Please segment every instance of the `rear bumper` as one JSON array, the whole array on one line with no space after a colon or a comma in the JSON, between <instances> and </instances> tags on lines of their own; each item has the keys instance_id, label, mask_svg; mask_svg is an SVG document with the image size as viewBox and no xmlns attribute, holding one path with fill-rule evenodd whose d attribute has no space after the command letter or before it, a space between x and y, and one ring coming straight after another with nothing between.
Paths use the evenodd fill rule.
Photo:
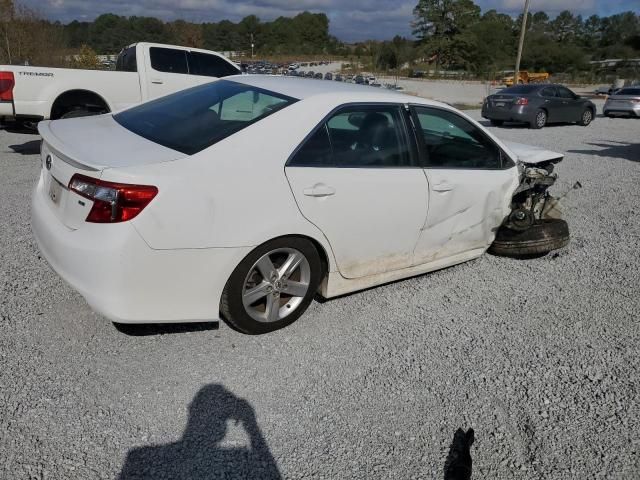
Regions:
<instances>
[{"instance_id":1,"label":"rear bumper","mask_svg":"<svg viewBox=\"0 0 640 480\"><path fill-rule=\"evenodd\" d=\"M514 122L528 123L534 120L535 116L535 111L526 105L519 105L506 109L483 106L482 111L482 117L491 120L509 121Z\"/></svg>"},{"instance_id":2,"label":"rear bumper","mask_svg":"<svg viewBox=\"0 0 640 480\"><path fill-rule=\"evenodd\" d=\"M610 115L635 115L636 117L640 117L640 104L631 106L621 105L608 105L604 104L603 111L605 115L609 114Z\"/></svg>"},{"instance_id":3,"label":"rear bumper","mask_svg":"<svg viewBox=\"0 0 640 480\"><path fill-rule=\"evenodd\" d=\"M154 323L215 321L219 319L220 298L227 280L236 266L249 251L250 247L167 250L153 250L145 243L130 222L107 225L86 223L78 230L70 230L56 217L42 192L43 182L41 177L32 196L32 230L41 252L51 266L63 279L83 296L92 308L112 321L123 323Z\"/></svg>"},{"instance_id":4,"label":"rear bumper","mask_svg":"<svg viewBox=\"0 0 640 480\"><path fill-rule=\"evenodd\" d=\"M14 117L15 115L13 102L11 101L0 101L0 119L9 119Z\"/></svg>"}]
</instances>

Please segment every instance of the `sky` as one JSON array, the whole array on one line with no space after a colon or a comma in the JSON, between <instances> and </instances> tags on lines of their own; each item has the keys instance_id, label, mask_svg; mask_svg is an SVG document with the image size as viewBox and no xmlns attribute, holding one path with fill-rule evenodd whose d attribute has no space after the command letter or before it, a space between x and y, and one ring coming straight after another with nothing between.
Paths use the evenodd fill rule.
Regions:
<instances>
[{"instance_id":1,"label":"sky","mask_svg":"<svg viewBox=\"0 0 640 480\"><path fill-rule=\"evenodd\" d=\"M215 22L225 19L237 21L248 15L254 14L264 21L271 20L280 16L292 16L304 10L327 13L330 20L330 33L347 42L369 39L388 39L397 34L410 37L412 12L418 0L21 0L48 18L66 23L73 20L88 21L103 13L112 13L125 16L153 16L166 20L180 18L196 22L209 21ZM624 11L634 11L640 14L640 0L531 0L531 11L545 11L552 17L564 9L585 16L593 14L605 16ZM484 11L493 9L516 16L522 11L524 0L474 0Z\"/></svg>"}]
</instances>

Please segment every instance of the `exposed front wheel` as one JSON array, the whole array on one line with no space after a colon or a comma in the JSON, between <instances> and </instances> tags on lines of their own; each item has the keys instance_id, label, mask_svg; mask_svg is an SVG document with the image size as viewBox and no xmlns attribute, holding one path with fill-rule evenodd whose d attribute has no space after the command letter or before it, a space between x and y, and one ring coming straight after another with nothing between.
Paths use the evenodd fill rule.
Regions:
<instances>
[{"instance_id":1,"label":"exposed front wheel","mask_svg":"<svg viewBox=\"0 0 640 480\"><path fill-rule=\"evenodd\" d=\"M543 110L538 110L535 115L534 120L530 123L530 127L536 129L540 129L542 128L546 125L547 121L547 113Z\"/></svg>"},{"instance_id":2,"label":"exposed front wheel","mask_svg":"<svg viewBox=\"0 0 640 480\"><path fill-rule=\"evenodd\" d=\"M283 237L266 243L253 250L236 268L229 279L222 294L220 309L225 320L234 328L242 333L253 334L267 333L284 327L292 323L300 317L308 307L319 286L323 273L322 263L315 247L309 240L295 237Z\"/></svg>"},{"instance_id":3,"label":"exposed front wheel","mask_svg":"<svg viewBox=\"0 0 640 480\"><path fill-rule=\"evenodd\" d=\"M582 126L588 126L591 122L593 119L593 113L591 109L588 108L583 111L579 123Z\"/></svg>"},{"instance_id":4,"label":"exposed front wheel","mask_svg":"<svg viewBox=\"0 0 640 480\"><path fill-rule=\"evenodd\" d=\"M542 255L565 246L569 243L570 236L567 222L560 219L547 219L543 220L539 220L530 227L524 230L517 230L508 228L503 226L498 231L495 239L488 251L494 255L512 257L525 257L535 255Z\"/></svg>"}]
</instances>

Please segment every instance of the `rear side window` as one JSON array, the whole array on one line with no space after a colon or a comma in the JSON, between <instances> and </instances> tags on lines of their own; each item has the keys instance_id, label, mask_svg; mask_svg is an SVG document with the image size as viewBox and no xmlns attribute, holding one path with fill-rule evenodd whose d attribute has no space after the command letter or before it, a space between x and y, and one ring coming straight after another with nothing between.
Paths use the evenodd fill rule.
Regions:
<instances>
[{"instance_id":1,"label":"rear side window","mask_svg":"<svg viewBox=\"0 0 640 480\"><path fill-rule=\"evenodd\" d=\"M241 72L236 67L224 59L218 56L196 52L189 52L188 57L190 74L203 76L218 77L218 78L238 74Z\"/></svg>"},{"instance_id":2,"label":"rear side window","mask_svg":"<svg viewBox=\"0 0 640 480\"><path fill-rule=\"evenodd\" d=\"M118 57L116 63L116 71L133 72L137 72L137 68L136 47L131 47L122 51Z\"/></svg>"},{"instance_id":3,"label":"rear side window","mask_svg":"<svg viewBox=\"0 0 640 480\"><path fill-rule=\"evenodd\" d=\"M150 47L150 53L151 65L154 70L161 72L185 74L188 74L187 57L187 51L173 49L154 47Z\"/></svg>"},{"instance_id":4,"label":"rear side window","mask_svg":"<svg viewBox=\"0 0 640 480\"><path fill-rule=\"evenodd\" d=\"M332 151L326 124L324 124L302 145L289 164L293 166L307 166L314 167L331 166L332 162Z\"/></svg>"},{"instance_id":5,"label":"rear side window","mask_svg":"<svg viewBox=\"0 0 640 480\"><path fill-rule=\"evenodd\" d=\"M249 85L221 80L178 92L132 108L115 115L114 119L125 128L153 142L189 155L194 154L220 141L298 100L290 97Z\"/></svg>"},{"instance_id":6,"label":"rear side window","mask_svg":"<svg viewBox=\"0 0 640 480\"><path fill-rule=\"evenodd\" d=\"M540 92L542 96L547 97L556 97L556 92L554 87L547 87L543 89Z\"/></svg>"},{"instance_id":7,"label":"rear side window","mask_svg":"<svg viewBox=\"0 0 640 480\"><path fill-rule=\"evenodd\" d=\"M350 106L343 108L334 114L306 141L289 161L289 166L319 166L353 168L410 167L415 166L410 150L402 113L400 107L393 105L364 105L362 106Z\"/></svg>"},{"instance_id":8,"label":"rear side window","mask_svg":"<svg viewBox=\"0 0 640 480\"><path fill-rule=\"evenodd\" d=\"M574 99L575 95L568 89L564 87L560 86L556 88L558 96L559 97L567 99Z\"/></svg>"}]
</instances>

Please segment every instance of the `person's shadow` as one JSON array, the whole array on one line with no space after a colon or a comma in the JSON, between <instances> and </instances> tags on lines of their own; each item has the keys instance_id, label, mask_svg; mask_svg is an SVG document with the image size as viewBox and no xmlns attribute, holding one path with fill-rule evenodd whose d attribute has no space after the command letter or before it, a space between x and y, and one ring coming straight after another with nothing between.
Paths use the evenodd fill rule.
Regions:
<instances>
[{"instance_id":1,"label":"person's shadow","mask_svg":"<svg viewBox=\"0 0 640 480\"><path fill-rule=\"evenodd\" d=\"M237 397L220 384L212 384L204 387L197 393L190 406L188 423L181 440L170 444L135 448L129 451L118 480L140 480L163 479L168 480L187 479L191 480L218 479L282 479L281 475L257 424L254 410L246 400ZM227 433L227 421L232 421L242 426L249 439L249 446L239 446L229 442L223 442Z\"/></svg>"}]
</instances>

